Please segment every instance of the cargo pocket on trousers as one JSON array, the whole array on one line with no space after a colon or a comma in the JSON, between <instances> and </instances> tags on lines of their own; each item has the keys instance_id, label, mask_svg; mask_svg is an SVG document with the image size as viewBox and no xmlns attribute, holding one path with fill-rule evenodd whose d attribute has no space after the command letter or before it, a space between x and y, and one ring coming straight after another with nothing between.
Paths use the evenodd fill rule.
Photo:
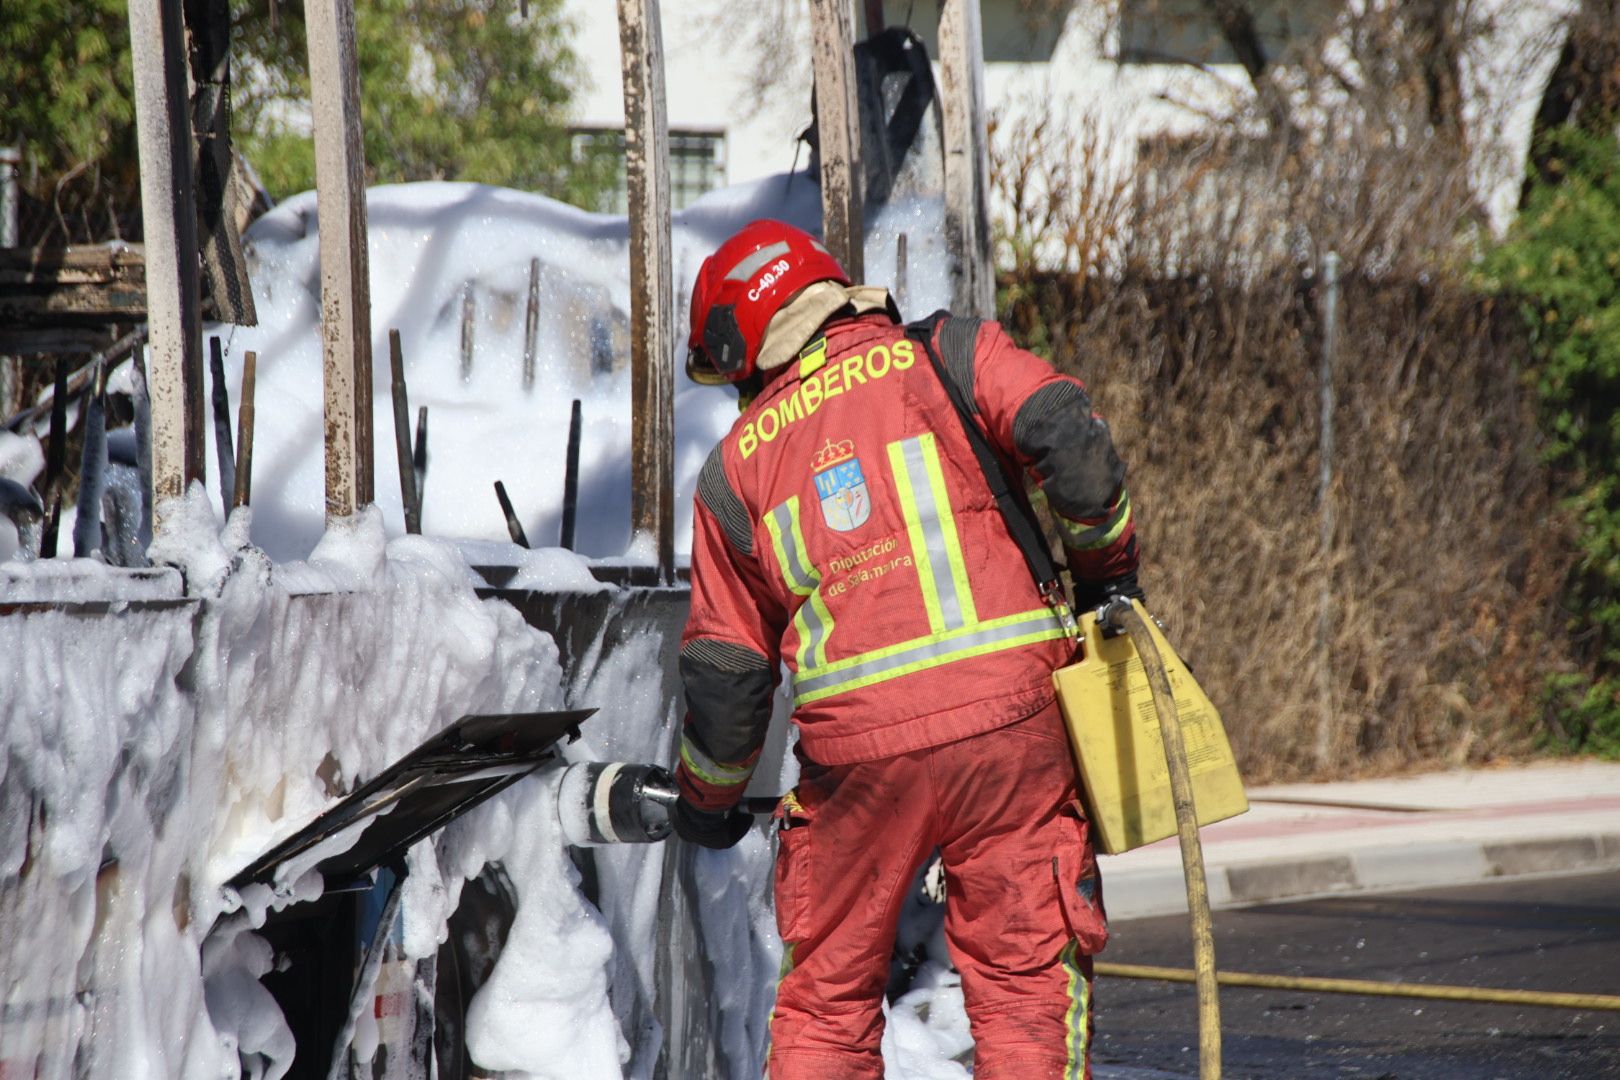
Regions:
<instances>
[{"instance_id":1,"label":"cargo pocket on trousers","mask_svg":"<svg viewBox=\"0 0 1620 1080\"><path fill-rule=\"evenodd\" d=\"M1060 907L1069 933L1079 944L1081 953L1089 955L1101 951L1109 938L1100 877L1094 851L1089 840L1089 825L1079 800L1072 800L1059 815L1065 832L1052 861L1054 880L1059 895Z\"/></svg>"},{"instance_id":2,"label":"cargo pocket on trousers","mask_svg":"<svg viewBox=\"0 0 1620 1080\"><path fill-rule=\"evenodd\" d=\"M809 920L811 861L811 833L809 816L799 804L794 794L790 793L776 810L778 847L774 871L776 918L779 934L783 942L800 942L807 936Z\"/></svg>"}]
</instances>

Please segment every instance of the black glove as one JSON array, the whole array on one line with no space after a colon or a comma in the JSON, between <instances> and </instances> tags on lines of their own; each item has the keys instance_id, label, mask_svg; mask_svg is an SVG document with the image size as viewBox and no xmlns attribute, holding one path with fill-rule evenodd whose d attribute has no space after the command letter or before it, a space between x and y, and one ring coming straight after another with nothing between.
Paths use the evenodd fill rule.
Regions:
<instances>
[{"instance_id":1,"label":"black glove","mask_svg":"<svg viewBox=\"0 0 1620 1080\"><path fill-rule=\"evenodd\" d=\"M753 816L735 807L727 811L706 811L693 806L682 797L675 804L672 821L675 832L686 841L708 848L719 850L728 849L737 844L753 825Z\"/></svg>"},{"instance_id":2,"label":"black glove","mask_svg":"<svg viewBox=\"0 0 1620 1080\"><path fill-rule=\"evenodd\" d=\"M1136 571L1133 571L1105 581L1075 581L1075 607L1077 611L1093 611L1114 599L1120 597L1145 603L1145 593L1138 583Z\"/></svg>"}]
</instances>

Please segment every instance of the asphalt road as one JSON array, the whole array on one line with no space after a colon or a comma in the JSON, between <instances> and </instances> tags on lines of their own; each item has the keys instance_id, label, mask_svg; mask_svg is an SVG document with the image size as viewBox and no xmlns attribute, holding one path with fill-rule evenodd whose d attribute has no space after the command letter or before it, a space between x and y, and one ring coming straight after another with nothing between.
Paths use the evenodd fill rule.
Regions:
<instances>
[{"instance_id":1,"label":"asphalt road","mask_svg":"<svg viewBox=\"0 0 1620 1080\"><path fill-rule=\"evenodd\" d=\"M1219 912L1214 916L1217 965L1235 971L1511 988L1620 994L1620 872L1593 875L1510 881L1412 893L1325 899ZM1233 1080L1607 1080L1620 1080L1620 1013L1223 988L1224 1076ZM1101 977L1096 988L1097 1030L1094 1059L1097 1065L1162 1070L1188 1077L1197 1075L1196 1000L1191 986ZM1114 922L1112 940L1100 960L1190 968L1191 949L1185 916Z\"/></svg>"}]
</instances>

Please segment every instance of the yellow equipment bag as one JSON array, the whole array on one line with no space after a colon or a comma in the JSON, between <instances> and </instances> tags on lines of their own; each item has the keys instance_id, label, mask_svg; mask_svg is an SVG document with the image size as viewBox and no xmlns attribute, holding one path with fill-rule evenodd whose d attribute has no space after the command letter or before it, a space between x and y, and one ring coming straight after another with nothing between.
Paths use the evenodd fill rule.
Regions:
<instances>
[{"instance_id":1,"label":"yellow equipment bag","mask_svg":"<svg viewBox=\"0 0 1620 1080\"><path fill-rule=\"evenodd\" d=\"M1057 694L1081 775L1083 794L1098 851L1110 854L1124 852L1176 834L1177 825L1162 737L1147 675L1129 634L1106 637L1092 612L1079 617L1081 660L1054 672ZM1141 605L1136 603L1153 636L1166 668L1183 735L1200 826L1244 813L1249 807L1219 713Z\"/></svg>"}]
</instances>

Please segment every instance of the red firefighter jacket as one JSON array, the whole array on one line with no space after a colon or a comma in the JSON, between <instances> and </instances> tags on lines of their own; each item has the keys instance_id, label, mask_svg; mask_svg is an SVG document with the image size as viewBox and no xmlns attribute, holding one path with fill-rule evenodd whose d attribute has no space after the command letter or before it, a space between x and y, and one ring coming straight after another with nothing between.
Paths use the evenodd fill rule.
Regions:
<instances>
[{"instance_id":1,"label":"red firefighter jacket","mask_svg":"<svg viewBox=\"0 0 1620 1080\"><path fill-rule=\"evenodd\" d=\"M1027 717L1052 699L1051 674L1073 651L1010 535L949 398L923 347L883 314L832 322L748 407L702 468L696 499L691 571L692 602L679 660L689 706L677 772L683 795L704 810L728 809L740 798L762 747L779 665L789 673L802 751L824 765L865 761L955 741ZM1076 581L1101 581L1135 570L1137 555L1123 466L1081 383L1013 345L998 324L950 318L934 330L941 359L1009 470L1039 486L1068 547Z\"/></svg>"}]
</instances>

